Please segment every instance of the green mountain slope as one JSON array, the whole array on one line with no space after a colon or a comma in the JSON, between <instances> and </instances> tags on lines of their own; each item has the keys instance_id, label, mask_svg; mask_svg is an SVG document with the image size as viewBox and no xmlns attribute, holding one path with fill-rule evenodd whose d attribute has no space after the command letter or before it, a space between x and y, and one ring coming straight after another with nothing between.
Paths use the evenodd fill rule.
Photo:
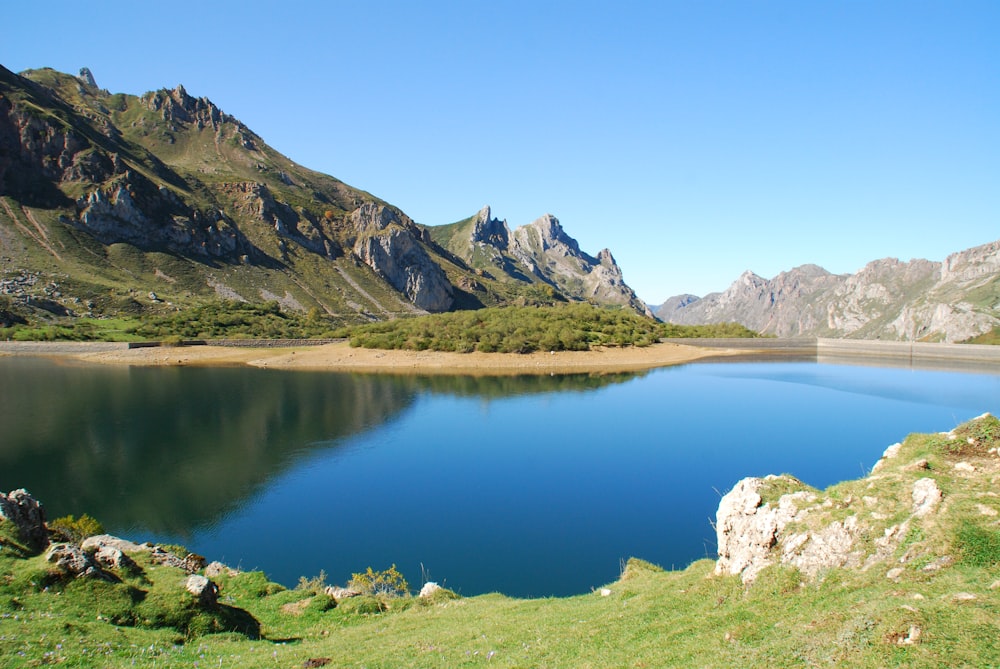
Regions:
<instances>
[{"instance_id":1,"label":"green mountain slope","mask_svg":"<svg viewBox=\"0 0 1000 669\"><path fill-rule=\"evenodd\" d=\"M327 175L304 168L272 149L254 132L204 98L191 97L182 86L141 95L112 94L97 87L89 70L76 77L45 68L16 74L0 68L0 295L16 308L63 315L105 315L153 313L223 299L280 303L284 310L317 311L337 323L354 323L412 314L521 302L585 299L606 300L570 290L526 273L485 274L391 204Z\"/></svg>"}]
</instances>

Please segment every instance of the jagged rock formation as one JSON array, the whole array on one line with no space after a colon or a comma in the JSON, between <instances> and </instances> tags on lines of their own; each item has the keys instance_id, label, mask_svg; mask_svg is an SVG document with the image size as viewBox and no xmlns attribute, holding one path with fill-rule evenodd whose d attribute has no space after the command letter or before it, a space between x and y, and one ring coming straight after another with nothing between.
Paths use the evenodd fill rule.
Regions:
<instances>
[{"instance_id":1,"label":"jagged rock formation","mask_svg":"<svg viewBox=\"0 0 1000 669\"><path fill-rule=\"evenodd\" d=\"M6 494L0 493L0 520L10 521L16 527L19 538L31 549L40 550L49 544L48 533L45 523L45 514L41 504L24 489L19 489Z\"/></svg>"},{"instance_id":2,"label":"jagged rock formation","mask_svg":"<svg viewBox=\"0 0 1000 669\"><path fill-rule=\"evenodd\" d=\"M473 217L451 225L430 229L433 238L483 275L492 277L496 275L521 280L526 278L551 287L570 298L605 304L625 305L641 313L652 316L648 308L625 283L620 268L608 249L603 249L595 258L582 251L577 241L565 233L558 219L548 214L511 232L506 222L492 217L490 206L486 206Z\"/></svg>"},{"instance_id":3,"label":"jagged rock formation","mask_svg":"<svg viewBox=\"0 0 1000 669\"><path fill-rule=\"evenodd\" d=\"M119 302L131 313L210 299L279 300L285 308L312 309L346 322L515 302L543 283L569 299L639 305L608 251L594 259L582 253L551 216L535 224L545 240L515 242L504 224L482 211L460 252L441 247L426 228L374 196L297 165L268 146L257 134L204 97L193 97L180 85L135 96L99 90L92 72L84 67L76 77L45 69L15 75L0 66L0 281L29 272L41 276L40 286L57 283L65 287L58 299L24 290L13 296L17 306L48 304L47 314L113 315ZM489 257L497 277L468 260L471 248ZM529 269L513 256L514 250L530 264Z\"/></svg>"},{"instance_id":4,"label":"jagged rock formation","mask_svg":"<svg viewBox=\"0 0 1000 669\"><path fill-rule=\"evenodd\" d=\"M927 446L908 441L890 446L865 480L840 484L838 492L821 493L786 475L742 479L721 500L717 515L718 557L715 574L739 575L745 583L752 583L763 569L776 564L793 566L808 579L819 578L829 569L844 567L861 569L884 568L888 578L896 578L910 564L922 564L924 572L938 569L954 560L950 554L938 555L934 552L948 548L933 541L932 528L942 524L943 494L937 479L972 478L990 489L1000 466L996 428L1000 423L992 415L985 414L939 438L942 445L931 452L936 462L919 456ZM997 511L980 503L980 513L991 517Z\"/></svg>"},{"instance_id":5,"label":"jagged rock formation","mask_svg":"<svg viewBox=\"0 0 1000 669\"><path fill-rule=\"evenodd\" d=\"M437 312L449 310L453 303L452 287L442 269L434 263L420 242L430 241L419 228L387 207L373 204L367 204L354 212L351 217L358 234L353 250L355 255L389 282L395 288L406 295L414 305L428 311Z\"/></svg>"},{"instance_id":6,"label":"jagged rock formation","mask_svg":"<svg viewBox=\"0 0 1000 669\"><path fill-rule=\"evenodd\" d=\"M724 292L710 294L700 299L685 295L672 298L658 308L657 316L668 323L699 324L735 321L760 332L781 337L812 336L960 342L1000 326L1000 242L994 242L950 255L943 263L919 259L903 262L892 258L874 261L853 275L834 275L815 265L804 265L767 280L747 270Z\"/></svg>"}]
</instances>

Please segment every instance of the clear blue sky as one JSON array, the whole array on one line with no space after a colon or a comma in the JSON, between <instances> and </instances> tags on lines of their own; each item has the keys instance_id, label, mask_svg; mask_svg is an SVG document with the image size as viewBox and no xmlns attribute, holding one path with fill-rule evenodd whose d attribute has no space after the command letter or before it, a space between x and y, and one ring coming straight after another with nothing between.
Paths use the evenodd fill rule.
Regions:
<instances>
[{"instance_id":1,"label":"clear blue sky","mask_svg":"<svg viewBox=\"0 0 1000 669\"><path fill-rule=\"evenodd\" d=\"M802 263L816 263L836 272L855 272L870 260L886 257L942 259L952 252L1000 238L1000 1L767 1L607 2L363 1L284 2L21 2L5 7L0 63L14 71L45 66L72 73L87 65L102 88L134 94L182 83L191 95L208 97L293 160L385 198L425 225L455 222L488 205L513 228L551 212L591 255L608 246L641 297L655 304L674 294L721 291L746 268L768 278Z\"/></svg>"}]
</instances>

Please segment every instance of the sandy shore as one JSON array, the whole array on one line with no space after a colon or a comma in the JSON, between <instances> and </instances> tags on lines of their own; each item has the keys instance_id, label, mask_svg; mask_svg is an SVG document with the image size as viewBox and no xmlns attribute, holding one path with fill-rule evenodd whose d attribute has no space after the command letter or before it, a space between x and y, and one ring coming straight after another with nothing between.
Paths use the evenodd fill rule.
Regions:
<instances>
[{"instance_id":1,"label":"sandy shore","mask_svg":"<svg viewBox=\"0 0 1000 669\"><path fill-rule=\"evenodd\" d=\"M637 371L684 363L704 358L752 353L741 349L712 349L669 343L663 343L643 348L603 348L590 351L522 354L391 351L353 348L345 342L316 346L271 349L206 346L144 348L130 349L120 346L73 344L38 344L26 347L0 344L0 355L42 355L93 363L144 366L211 365L246 365L269 368L410 374L461 374L494 375L575 373L607 373Z\"/></svg>"}]
</instances>

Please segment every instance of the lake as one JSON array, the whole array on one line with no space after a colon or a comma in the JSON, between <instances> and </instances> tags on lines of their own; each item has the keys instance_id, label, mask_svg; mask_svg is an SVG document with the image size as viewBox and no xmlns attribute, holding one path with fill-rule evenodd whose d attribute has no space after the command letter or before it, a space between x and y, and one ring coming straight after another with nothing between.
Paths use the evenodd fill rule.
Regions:
<instances>
[{"instance_id":1,"label":"lake","mask_svg":"<svg viewBox=\"0 0 1000 669\"><path fill-rule=\"evenodd\" d=\"M113 533L133 539L185 544L192 551L244 569L260 569L288 587L323 570L331 583L344 584L353 572L397 566L415 588L428 578L467 596L496 590L516 597L579 594L617 579L622 561L633 555L670 568L715 555L714 517L720 497L743 476L789 473L818 488L866 474L887 446L914 432L945 431L983 412L1000 413L1000 374L790 361L696 363L638 374L499 378L386 376L239 368L116 368L11 356L0 360L0 490L25 487L45 504L49 518L88 512Z\"/></svg>"}]
</instances>

